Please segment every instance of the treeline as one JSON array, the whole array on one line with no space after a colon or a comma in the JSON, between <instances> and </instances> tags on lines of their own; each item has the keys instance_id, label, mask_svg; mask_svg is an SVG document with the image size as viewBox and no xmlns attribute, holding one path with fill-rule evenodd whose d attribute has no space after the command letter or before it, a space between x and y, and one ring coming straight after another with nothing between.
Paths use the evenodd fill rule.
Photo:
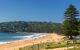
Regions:
<instances>
[{"instance_id":1,"label":"treeline","mask_svg":"<svg viewBox=\"0 0 80 50\"><path fill-rule=\"evenodd\" d=\"M27 22L21 21L17 21L15 22L8 22L0 23L0 32L38 32L39 33L44 32L42 33L47 32L55 32L60 33L61 31L61 23L57 23L47 22Z\"/></svg>"}]
</instances>

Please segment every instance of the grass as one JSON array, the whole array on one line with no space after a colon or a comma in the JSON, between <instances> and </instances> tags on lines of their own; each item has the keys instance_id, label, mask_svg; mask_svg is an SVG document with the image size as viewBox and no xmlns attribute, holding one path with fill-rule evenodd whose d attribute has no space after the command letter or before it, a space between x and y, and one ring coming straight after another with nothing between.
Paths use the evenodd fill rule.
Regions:
<instances>
[{"instance_id":1,"label":"grass","mask_svg":"<svg viewBox=\"0 0 80 50\"><path fill-rule=\"evenodd\" d=\"M67 47L67 43L65 42L61 42L57 43L53 42L48 42L46 43L37 44L30 46L26 46L23 48L18 49L21 50L38 50L51 49L64 47ZM71 46L71 45L70 44L70 46Z\"/></svg>"},{"instance_id":2,"label":"grass","mask_svg":"<svg viewBox=\"0 0 80 50\"><path fill-rule=\"evenodd\" d=\"M76 47L72 48L69 48L69 50L80 50L80 40L77 40L75 44L73 45Z\"/></svg>"},{"instance_id":3,"label":"grass","mask_svg":"<svg viewBox=\"0 0 80 50\"><path fill-rule=\"evenodd\" d=\"M80 50L80 42L73 45L77 46L68 50Z\"/></svg>"},{"instance_id":4,"label":"grass","mask_svg":"<svg viewBox=\"0 0 80 50\"><path fill-rule=\"evenodd\" d=\"M73 49L68 49L71 50L80 50L80 48L71 48Z\"/></svg>"},{"instance_id":5,"label":"grass","mask_svg":"<svg viewBox=\"0 0 80 50\"><path fill-rule=\"evenodd\" d=\"M59 42L58 43L54 42L49 42L45 43L37 44L34 45L34 44L31 46L26 46L22 48L19 48L19 50L40 50L51 49L64 47L67 47L67 44L66 39L65 41ZM80 41L77 41L77 43L75 43L75 46L79 47L77 48L74 49L74 48L68 50L80 50ZM74 45L70 43L68 46L69 47Z\"/></svg>"},{"instance_id":6,"label":"grass","mask_svg":"<svg viewBox=\"0 0 80 50\"><path fill-rule=\"evenodd\" d=\"M31 46L26 46L22 48L19 48L19 50L44 50L45 48L45 44L43 43L41 44L35 44L34 46L34 44Z\"/></svg>"},{"instance_id":7,"label":"grass","mask_svg":"<svg viewBox=\"0 0 80 50\"><path fill-rule=\"evenodd\" d=\"M71 50L80 50L80 45L79 43L77 47L77 44L76 47L68 49Z\"/></svg>"},{"instance_id":8,"label":"grass","mask_svg":"<svg viewBox=\"0 0 80 50\"><path fill-rule=\"evenodd\" d=\"M26 46L22 48L19 48L19 50L39 50L50 49L55 48L66 47L67 46L65 41L63 44L63 42L57 43L53 42L49 42L47 43L37 44L30 46Z\"/></svg>"},{"instance_id":9,"label":"grass","mask_svg":"<svg viewBox=\"0 0 80 50\"><path fill-rule=\"evenodd\" d=\"M62 42L57 43L53 42L49 42L51 43L47 43L47 45L46 49L51 49L55 48L66 47L67 45L67 43L65 41L64 43Z\"/></svg>"}]
</instances>

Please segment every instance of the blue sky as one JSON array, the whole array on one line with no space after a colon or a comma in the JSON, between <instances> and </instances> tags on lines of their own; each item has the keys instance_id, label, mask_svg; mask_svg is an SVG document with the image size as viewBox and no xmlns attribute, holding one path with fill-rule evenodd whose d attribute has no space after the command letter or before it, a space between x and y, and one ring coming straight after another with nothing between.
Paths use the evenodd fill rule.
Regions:
<instances>
[{"instance_id":1,"label":"blue sky","mask_svg":"<svg viewBox=\"0 0 80 50\"><path fill-rule=\"evenodd\" d=\"M63 21L64 17L64 12L66 8L67 8L69 4L71 4L75 5L78 10L80 10L80 0L0 0L0 22L15 21L41 21L45 22L43 21L51 22L49 21L53 22L57 22L58 23Z\"/></svg>"}]
</instances>

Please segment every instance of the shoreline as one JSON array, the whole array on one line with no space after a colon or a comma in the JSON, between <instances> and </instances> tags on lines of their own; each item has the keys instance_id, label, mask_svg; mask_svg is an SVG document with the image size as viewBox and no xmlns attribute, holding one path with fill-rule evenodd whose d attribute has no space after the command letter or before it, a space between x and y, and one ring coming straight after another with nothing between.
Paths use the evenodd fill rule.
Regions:
<instances>
[{"instance_id":1,"label":"shoreline","mask_svg":"<svg viewBox=\"0 0 80 50\"><path fill-rule=\"evenodd\" d=\"M4 44L0 45L0 50L12 50L25 47L26 46L30 46L34 44L38 44L43 43L57 41L55 42L59 41L58 37L60 36L54 33L51 34L47 33L48 35L43 37L31 39L32 40L26 40L18 41L11 43ZM58 36L57 38L55 37ZM62 37L61 36L61 38L62 38ZM56 38L56 39L55 40L55 38Z\"/></svg>"},{"instance_id":2,"label":"shoreline","mask_svg":"<svg viewBox=\"0 0 80 50\"><path fill-rule=\"evenodd\" d=\"M15 40L7 41L3 41L1 42L0 40L0 45L3 44L12 43L13 42L22 41L29 40L42 37L47 36L47 34L39 33L38 34L34 33L34 34L27 36L29 35L23 36L19 37L21 36L17 36L15 37L21 38L23 38L19 40Z\"/></svg>"}]
</instances>

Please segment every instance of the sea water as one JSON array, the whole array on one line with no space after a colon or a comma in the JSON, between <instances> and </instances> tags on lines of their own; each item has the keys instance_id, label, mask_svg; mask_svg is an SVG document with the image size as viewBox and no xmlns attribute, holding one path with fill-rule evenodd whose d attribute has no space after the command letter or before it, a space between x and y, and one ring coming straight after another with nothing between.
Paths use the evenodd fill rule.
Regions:
<instances>
[{"instance_id":1,"label":"sea water","mask_svg":"<svg viewBox=\"0 0 80 50\"><path fill-rule=\"evenodd\" d=\"M46 36L45 34L33 33L4 33L0 32L0 44L10 43L10 42L18 40L25 40L23 39L28 40L33 38L37 38L41 37Z\"/></svg>"}]
</instances>

